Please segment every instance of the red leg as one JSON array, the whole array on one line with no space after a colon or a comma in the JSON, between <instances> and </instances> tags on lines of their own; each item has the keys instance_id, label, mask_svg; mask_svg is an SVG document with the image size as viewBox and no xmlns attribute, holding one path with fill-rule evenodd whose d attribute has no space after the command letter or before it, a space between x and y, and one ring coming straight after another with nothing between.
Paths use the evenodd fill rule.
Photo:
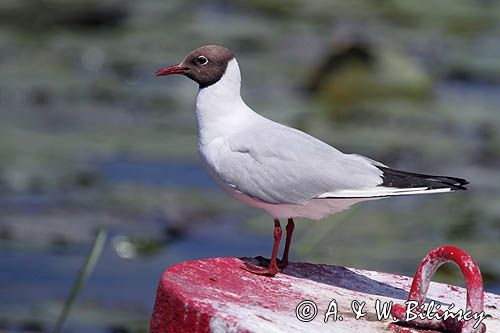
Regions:
<instances>
[{"instance_id":1,"label":"red leg","mask_svg":"<svg viewBox=\"0 0 500 333\"><path fill-rule=\"evenodd\" d=\"M281 268L286 268L288 264L288 257L293 233L295 225L293 219L289 217L286 227L286 239L284 251L283 256L281 262L279 266Z\"/></svg>"},{"instance_id":2,"label":"red leg","mask_svg":"<svg viewBox=\"0 0 500 333\"><path fill-rule=\"evenodd\" d=\"M275 219L274 222L274 243L273 250L270 262L268 268L261 267L246 263L240 267L252 273L260 275L273 276L278 273L277 256L278 249L281 238L282 233L281 226L279 220Z\"/></svg>"}]
</instances>

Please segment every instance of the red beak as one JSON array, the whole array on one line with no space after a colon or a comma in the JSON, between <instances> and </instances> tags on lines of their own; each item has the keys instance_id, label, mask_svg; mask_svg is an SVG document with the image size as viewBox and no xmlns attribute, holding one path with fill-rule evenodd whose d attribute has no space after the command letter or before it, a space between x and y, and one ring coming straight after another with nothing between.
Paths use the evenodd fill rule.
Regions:
<instances>
[{"instance_id":1,"label":"red beak","mask_svg":"<svg viewBox=\"0 0 500 333\"><path fill-rule=\"evenodd\" d=\"M162 76L174 74L183 74L186 72L187 68L179 65L173 65L175 66L166 67L159 70L155 73L155 76Z\"/></svg>"}]
</instances>

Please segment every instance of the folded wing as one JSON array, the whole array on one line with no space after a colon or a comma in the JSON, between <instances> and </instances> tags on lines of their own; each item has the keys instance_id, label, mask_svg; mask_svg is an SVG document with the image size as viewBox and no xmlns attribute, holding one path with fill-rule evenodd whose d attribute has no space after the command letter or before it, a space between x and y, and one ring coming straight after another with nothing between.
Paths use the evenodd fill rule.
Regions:
<instances>
[{"instance_id":1,"label":"folded wing","mask_svg":"<svg viewBox=\"0 0 500 333\"><path fill-rule=\"evenodd\" d=\"M375 166L366 158L356 155L348 155L305 133L276 123L259 123L260 128L252 127L245 131L233 135L226 139L227 146L214 166L225 183L240 192L268 203L278 203L301 204L318 197L324 193L337 190L360 189L367 187L374 187L382 183L382 171Z\"/></svg>"},{"instance_id":2,"label":"folded wing","mask_svg":"<svg viewBox=\"0 0 500 333\"><path fill-rule=\"evenodd\" d=\"M250 127L245 131L230 136L227 140L227 146L216 166L222 179L227 185L244 194L268 203L302 204L312 199L343 198L369 198L446 192L466 189L467 180L451 177L426 175L406 172L389 168L382 164L359 155L345 154L323 142L301 131L268 121L264 121L255 125L261 128Z\"/></svg>"}]
</instances>

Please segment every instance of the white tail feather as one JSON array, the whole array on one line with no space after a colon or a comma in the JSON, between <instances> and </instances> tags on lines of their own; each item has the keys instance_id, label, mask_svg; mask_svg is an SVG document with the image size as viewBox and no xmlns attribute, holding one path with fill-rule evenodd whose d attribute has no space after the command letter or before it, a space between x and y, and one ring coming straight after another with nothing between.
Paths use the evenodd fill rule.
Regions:
<instances>
[{"instance_id":1,"label":"white tail feather","mask_svg":"<svg viewBox=\"0 0 500 333\"><path fill-rule=\"evenodd\" d=\"M317 197L321 199L326 198L362 198L383 197L392 196L411 195L422 194L441 193L450 192L453 190L449 188L428 189L428 187L410 188L400 188L380 187L376 187L378 188L340 190L332 192L328 192L321 195Z\"/></svg>"}]
</instances>

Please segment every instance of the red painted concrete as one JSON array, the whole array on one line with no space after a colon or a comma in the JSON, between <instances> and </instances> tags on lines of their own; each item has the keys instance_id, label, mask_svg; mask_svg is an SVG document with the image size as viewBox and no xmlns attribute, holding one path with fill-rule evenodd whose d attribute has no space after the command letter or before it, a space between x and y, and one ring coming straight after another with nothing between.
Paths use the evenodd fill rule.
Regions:
<instances>
[{"instance_id":1,"label":"red painted concrete","mask_svg":"<svg viewBox=\"0 0 500 333\"><path fill-rule=\"evenodd\" d=\"M413 329L400 327L392 324L390 319L380 321L376 319L374 310L377 299L383 302L403 303L407 299L412 279L408 277L336 266L301 263L292 263L282 272L273 277L258 276L241 269L242 260L234 258L215 258L181 263L171 267L162 275L158 288L156 302L150 325L151 333L178 332L349 332L420 332ZM466 291L462 288L431 282L427 298L446 303L454 303L458 309L465 308ZM484 303L486 312L493 316L484 320L489 332L500 332L500 295L485 294ZM309 322L299 321L296 316L296 307L302 300L311 300L317 304L317 316ZM363 318L356 320L350 304L355 300L366 303L364 310L367 314ZM334 322L330 316L325 324L325 313L334 298L341 317ZM247 262L257 263L251 259L243 259Z\"/></svg>"}]
</instances>

